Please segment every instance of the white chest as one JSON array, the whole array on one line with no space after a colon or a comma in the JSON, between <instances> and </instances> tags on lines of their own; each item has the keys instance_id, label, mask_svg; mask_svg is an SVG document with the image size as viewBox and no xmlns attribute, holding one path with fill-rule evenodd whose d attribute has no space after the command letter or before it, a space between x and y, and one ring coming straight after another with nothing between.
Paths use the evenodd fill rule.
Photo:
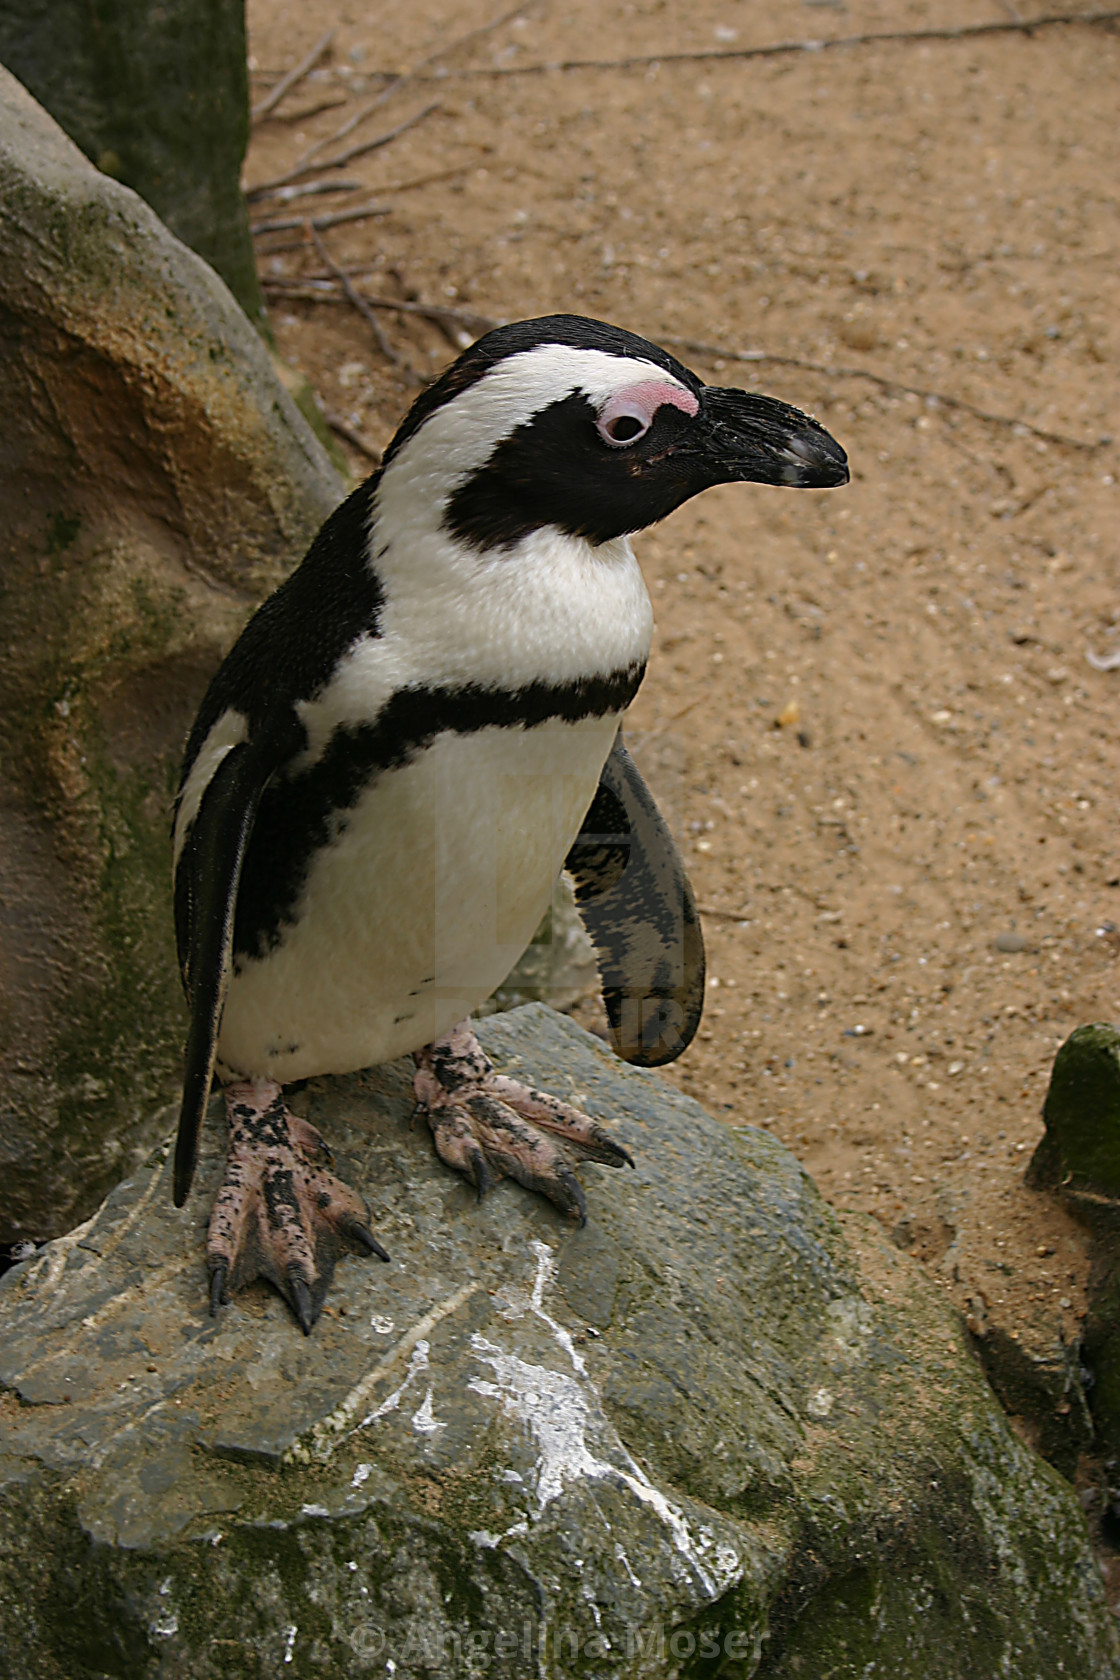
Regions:
<instances>
[{"instance_id":1,"label":"white chest","mask_svg":"<svg viewBox=\"0 0 1120 1680\"><path fill-rule=\"evenodd\" d=\"M333 844L316 854L294 918L274 951L261 961L244 961L231 980L221 1032L219 1058L227 1068L287 1080L378 1063L427 1043L463 1018L499 985L531 939L593 793L619 722L613 715L572 724L546 723L530 730L490 728L471 735L443 734L406 766L380 776L345 814Z\"/></svg>"}]
</instances>

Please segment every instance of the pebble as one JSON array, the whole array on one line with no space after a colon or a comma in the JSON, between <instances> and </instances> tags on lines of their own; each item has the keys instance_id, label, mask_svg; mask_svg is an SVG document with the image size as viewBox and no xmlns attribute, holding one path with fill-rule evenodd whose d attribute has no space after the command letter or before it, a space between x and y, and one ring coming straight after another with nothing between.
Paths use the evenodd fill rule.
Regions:
<instances>
[{"instance_id":1,"label":"pebble","mask_svg":"<svg viewBox=\"0 0 1120 1680\"><path fill-rule=\"evenodd\" d=\"M1009 954L1020 953L1031 949L1031 943L1027 936L1011 929L998 934L994 941L994 946L997 951Z\"/></svg>"}]
</instances>

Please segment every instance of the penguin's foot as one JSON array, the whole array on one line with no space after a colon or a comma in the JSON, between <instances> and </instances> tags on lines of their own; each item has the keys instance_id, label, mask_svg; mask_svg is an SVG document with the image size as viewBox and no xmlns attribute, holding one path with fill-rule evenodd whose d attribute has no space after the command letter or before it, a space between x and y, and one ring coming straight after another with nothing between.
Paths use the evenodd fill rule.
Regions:
<instances>
[{"instance_id":1,"label":"penguin's foot","mask_svg":"<svg viewBox=\"0 0 1120 1680\"><path fill-rule=\"evenodd\" d=\"M306 1336L317 1319L332 1281L335 1264L341 1253L357 1250L390 1259L369 1230L367 1209L360 1196L327 1170L332 1157L327 1143L312 1125L287 1111L279 1083L263 1080L228 1085L224 1091L230 1133L225 1175L210 1218L207 1248L211 1313L228 1301L230 1292L263 1275L286 1297Z\"/></svg>"},{"instance_id":2,"label":"penguin's foot","mask_svg":"<svg viewBox=\"0 0 1120 1680\"><path fill-rule=\"evenodd\" d=\"M467 1021L416 1054L415 1095L427 1119L440 1159L472 1179L481 1198L497 1179L507 1175L546 1197L583 1225L586 1219L586 1197L564 1153L553 1139L560 1139L583 1157L613 1166L634 1165L631 1156L594 1118L550 1095L496 1072Z\"/></svg>"}]
</instances>

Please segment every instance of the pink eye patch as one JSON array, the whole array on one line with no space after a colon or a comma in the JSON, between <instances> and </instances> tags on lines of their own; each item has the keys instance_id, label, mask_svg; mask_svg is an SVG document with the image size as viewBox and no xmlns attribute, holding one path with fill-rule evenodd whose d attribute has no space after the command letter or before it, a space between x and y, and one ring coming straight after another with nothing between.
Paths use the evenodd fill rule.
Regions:
<instances>
[{"instance_id":1,"label":"pink eye patch","mask_svg":"<svg viewBox=\"0 0 1120 1680\"><path fill-rule=\"evenodd\" d=\"M699 401L693 393L673 382L647 379L612 394L600 412L596 424L600 437L611 447L622 448L639 440L649 429L659 408L666 404L676 407L690 417L698 413Z\"/></svg>"}]
</instances>

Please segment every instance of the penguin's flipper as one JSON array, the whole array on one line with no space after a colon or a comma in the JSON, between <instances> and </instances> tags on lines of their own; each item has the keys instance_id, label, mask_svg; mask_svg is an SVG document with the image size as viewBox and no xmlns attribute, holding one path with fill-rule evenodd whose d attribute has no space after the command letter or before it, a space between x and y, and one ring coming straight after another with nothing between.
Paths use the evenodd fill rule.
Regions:
<instances>
[{"instance_id":1,"label":"penguin's flipper","mask_svg":"<svg viewBox=\"0 0 1120 1680\"><path fill-rule=\"evenodd\" d=\"M235 745L222 760L206 788L179 858L175 880L175 910L180 959L191 1015L186 1048L184 1084L174 1162L174 1203L182 1207L189 1191L196 1160L199 1135L209 1097L223 1007L229 978L235 913L242 866L268 770L250 741Z\"/></svg>"},{"instance_id":2,"label":"penguin's flipper","mask_svg":"<svg viewBox=\"0 0 1120 1680\"><path fill-rule=\"evenodd\" d=\"M623 1060L643 1066L661 1066L676 1059L688 1047L700 1022L704 997L705 957L699 916L683 860L664 820L619 734L601 774L599 788L564 865L573 878L577 906L597 954L612 1046Z\"/></svg>"}]
</instances>

